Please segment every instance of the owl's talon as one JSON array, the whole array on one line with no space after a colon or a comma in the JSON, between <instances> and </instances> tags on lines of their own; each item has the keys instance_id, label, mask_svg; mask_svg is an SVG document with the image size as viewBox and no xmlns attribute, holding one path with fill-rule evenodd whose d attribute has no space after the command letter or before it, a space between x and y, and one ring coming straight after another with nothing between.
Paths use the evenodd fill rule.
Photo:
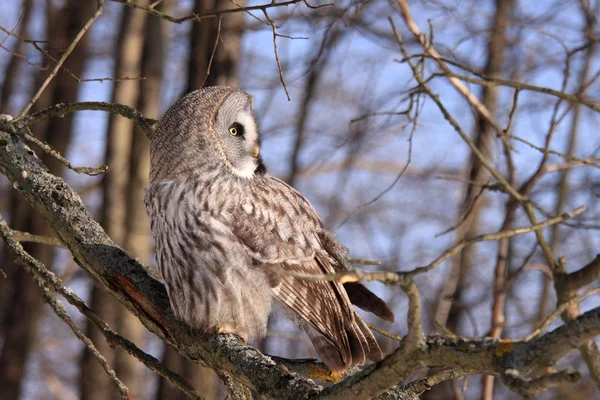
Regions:
<instances>
[{"instance_id":1,"label":"owl's talon","mask_svg":"<svg viewBox=\"0 0 600 400\"><path fill-rule=\"evenodd\" d=\"M223 324L212 329L213 332L219 334L229 334L234 335L240 339L243 343L247 343L247 338L240 334L236 328L228 324Z\"/></svg>"}]
</instances>

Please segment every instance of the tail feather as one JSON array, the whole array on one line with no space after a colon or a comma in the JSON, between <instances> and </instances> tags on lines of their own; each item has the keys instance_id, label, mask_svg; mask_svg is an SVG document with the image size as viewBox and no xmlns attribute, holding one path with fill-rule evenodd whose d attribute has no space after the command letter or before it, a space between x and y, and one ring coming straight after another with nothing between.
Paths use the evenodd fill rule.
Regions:
<instances>
[{"instance_id":1,"label":"tail feather","mask_svg":"<svg viewBox=\"0 0 600 400\"><path fill-rule=\"evenodd\" d=\"M370 312L383 319L389 322L394 322L395 318L394 314L384 301L361 284L359 283L345 283L344 287L352 304L353 304L365 311Z\"/></svg>"},{"instance_id":2,"label":"tail feather","mask_svg":"<svg viewBox=\"0 0 600 400\"><path fill-rule=\"evenodd\" d=\"M330 369L336 371L344 370L352 366L362 365L368 360L375 362L381 359L383 356L382 352L376 340L367 325L362 319L359 314L355 310L354 320L346 326L345 331L348 340L346 342L349 348L345 348L343 344L334 342L308 324L304 324L302 327L307 334L319 356Z\"/></svg>"},{"instance_id":3,"label":"tail feather","mask_svg":"<svg viewBox=\"0 0 600 400\"><path fill-rule=\"evenodd\" d=\"M349 364L348 359L343 357L341 350L338 345L330 340L308 324L304 324L302 327L311 341L315 350L323 362L333 371L340 371L346 369Z\"/></svg>"},{"instance_id":4,"label":"tail feather","mask_svg":"<svg viewBox=\"0 0 600 400\"><path fill-rule=\"evenodd\" d=\"M359 315L355 311L355 324L360 330L364 336L366 344L364 347L366 357L371 361L375 362L380 360L383 358L383 354L376 340L369 327Z\"/></svg>"}]
</instances>

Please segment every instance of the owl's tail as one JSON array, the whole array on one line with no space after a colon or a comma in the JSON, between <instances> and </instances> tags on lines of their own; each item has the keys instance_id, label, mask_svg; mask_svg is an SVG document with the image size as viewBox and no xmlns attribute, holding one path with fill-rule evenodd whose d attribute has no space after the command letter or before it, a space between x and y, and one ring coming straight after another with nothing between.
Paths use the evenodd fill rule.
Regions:
<instances>
[{"instance_id":1,"label":"owl's tail","mask_svg":"<svg viewBox=\"0 0 600 400\"><path fill-rule=\"evenodd\" d=\"M350 367L364 364L367 360L374 361L380 360L383 356L380 348L376 340L368 327L359 314L354 311L354 321L350 322L345 328L347 343L336 343L326 336L322 334L308 324L304 324L302 328L308 335L318 355L331 370L337 371L344 370Z\"/></svg>"}]
</instances>

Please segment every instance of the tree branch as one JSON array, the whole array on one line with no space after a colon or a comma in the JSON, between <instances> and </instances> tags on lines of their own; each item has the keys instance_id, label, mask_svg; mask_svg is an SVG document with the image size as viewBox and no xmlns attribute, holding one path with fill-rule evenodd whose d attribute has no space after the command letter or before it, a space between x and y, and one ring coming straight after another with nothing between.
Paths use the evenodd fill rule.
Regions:
<instances>
[{"instance_id":1,"label":"tree branch","mask_svg":"<svg viewBox=\"0 0 600 400\"><path fill-rule=\"evenodd\" d=\"M110 0L117 3L118 3L144 11L150 14L174 23L182 23L190 20L201 21L202 19L213 18L217 18L227 14L242 12L256 11L260 10L264 11L271 8L293 5L299 3L303 3L310 8L317 8L334 5L334 3L329 3L317 6L312 6L307 3L306 0L290 0L277 3L276 0L266 4L257 5L242 7L220 10L213 11L200 14L192 14L181 17L175 17L162 12L151 6L145 6L137 4L130 0Z\"/></svg>"}]
</instances>

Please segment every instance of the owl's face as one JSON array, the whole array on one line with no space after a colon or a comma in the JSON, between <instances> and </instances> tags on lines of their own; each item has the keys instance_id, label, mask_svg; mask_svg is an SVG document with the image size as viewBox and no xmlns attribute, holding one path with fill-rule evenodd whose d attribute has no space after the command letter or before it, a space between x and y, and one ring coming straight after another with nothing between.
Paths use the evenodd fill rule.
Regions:
<instances>
[{"instance_id":1,"label":"owl's face","mask_svg":"<svg viewBox=\"0 0 600 400\"><path fill-rule=\"evenodd\" d=\"M253 99L250 95L238 89L227 87L208 87L190 93L172 106L165 114L151 140L151 170L150 177L152 182L166 179L185 180L191 176L218 170L223 170L245 179L266 173L260 153L260 136L255 116L253 112Z\"/></svg>"},{"instance_id":2,"label":"owl's face","mask_svg":"<svg viewBox=\"0 0 600 400\"><path fill-rule=\"evenodd\" d=\"M253 111L253 100L249 94L239 91L234 91L226 97L216 113L210 134L215 134L217 146L221 146L226 160L230 165L233 173L244 178L250 178L260 169L264 168L260 156L260 137L256 120Z\"/></svg>"}]
</instances>

